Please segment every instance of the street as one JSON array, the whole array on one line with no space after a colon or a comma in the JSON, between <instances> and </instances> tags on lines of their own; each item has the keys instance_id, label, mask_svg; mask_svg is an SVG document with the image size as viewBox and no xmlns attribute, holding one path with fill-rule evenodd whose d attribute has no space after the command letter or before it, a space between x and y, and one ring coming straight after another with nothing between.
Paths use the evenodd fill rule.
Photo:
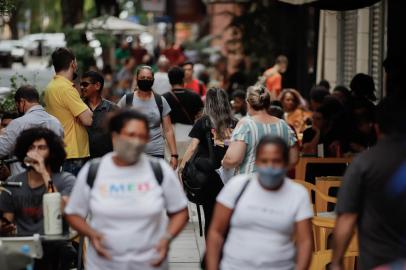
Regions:
<instances>
[{"instance_id":1,"label":"street","mask_svg":"<svg viewBox=\"0 0 406 270\"><path fill-rule=\"evenodd\" d=\"M13 63L12 68L0 68L0 87L10 87L11 83L10 78L16 75L20 75L27 79L27 83L35 86L39 92L42 92L46 86L53 76L54 72L52 67L47 67L47 58L30 57L26 66L24 66L19 63ZM22 84L21 80L18 81Z\"/></svg>"}]
</instances>

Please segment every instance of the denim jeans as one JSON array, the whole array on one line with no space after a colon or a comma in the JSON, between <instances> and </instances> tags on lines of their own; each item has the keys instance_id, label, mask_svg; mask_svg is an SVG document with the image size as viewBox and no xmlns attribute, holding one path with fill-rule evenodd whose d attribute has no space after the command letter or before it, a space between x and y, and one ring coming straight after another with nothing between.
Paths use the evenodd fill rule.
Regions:
<instances>
[{"instance_id":1,"label":"denim jeans","mask_svg":"<svg viewBox=\"0 0 406 270\"><path fill-rule=\"evenodd\" d=\"M62 168L63 171L68 172L76 176L77 176L80 170L86 162L89 159L87 158L80 158L76 159L68 159L64 161Z\"/></svg>"}]
</instances>

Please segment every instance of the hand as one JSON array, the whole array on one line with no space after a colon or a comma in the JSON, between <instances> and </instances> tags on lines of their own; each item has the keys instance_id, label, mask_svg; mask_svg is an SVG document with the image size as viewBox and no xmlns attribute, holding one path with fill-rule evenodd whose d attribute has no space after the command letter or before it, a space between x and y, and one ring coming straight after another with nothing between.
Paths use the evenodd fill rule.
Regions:
<instances>
[{"instance_id":1,"label":"hand","mask_svg":"<svg viewBox=\"0 0 406 270\"><path fill-rule=\"evenodd\" d=\"M37 172L42 175L47 174L49 174L48 173L45 166L44 158L36 152L32 151L31 151L27 153L27 156L30 160L29 165ZM50 179L43 179L47 181Z\"/></svg>"},{"instance_id":2,"label":"hand","mask_svg":"<svg viewBox=\"0 0 406 270\"><path fill-rule=\"evenodd\" d=\"M157 246L155 248L159 256L156 260L155 260L150 264L154 267L158 267L163 263L167 256L169 249L169 240L167 239L161 239Z\"/></svg>"},{"instance_id":3,"label":"hand","mask_svg":"<svg viewBox=\"0 0 406 270\"><path fill-rule=\"evenodd\" d=\"M109 260L113 259L103 244L104 237L102 234L96 233L94 235L90 237L91 244L92 244L99 256L103 257Z\"/></svg>"},{"instance_id":4,"label":"hand","mask_svg":"<svg viewBox=\"0 0 406 270\"><path fill-rule=\"evenodd\" d=\"M5 218L2 218L0 222L0 235L9 236L13 234L16 229L16 226L12 223L7 221L7 223Z\"/></svg>"},{"instance_id":5,"label":"hand","mask_svg":"<svg viewBox=\"0 0 406 270\"><path fill-rule=\"evenodd\" d=\"M178 165L178 159L174 157L171 157L170 161L170 165L175 171Z\"/></svg>"}]
</instances>

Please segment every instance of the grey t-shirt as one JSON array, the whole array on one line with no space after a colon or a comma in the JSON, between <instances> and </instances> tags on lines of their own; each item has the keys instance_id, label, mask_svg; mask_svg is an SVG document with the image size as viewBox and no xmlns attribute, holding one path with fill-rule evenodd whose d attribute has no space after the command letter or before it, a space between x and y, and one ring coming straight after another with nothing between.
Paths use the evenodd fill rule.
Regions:
<instances>
[{"instance_id":1,"label":"grey t-shirt","mask_svg":"<svg viewBox=\"0 0 406 270\"><path fill-rule=\"evenodd\" d=\"M163 156L165 151L164 136L163 131L161 125L161 118L158 106L153 95L152 94L150 100L143 100L139 99L136 95L134 95L133 102L133 107L141 112L146 115L149 123L150 133L150 140L146 147L145 152L146 154L154 156ZM163 108L162 117L166 116L170 113L171 109L165 98L161 97L162 98ZM123 96L118 103L118 106L122 108L126 106L126 96Z\"/></svg>"},{"instance_id":2,"label":"grey t-shirt","mask_svg":"<svg viewBox=\"0 0 406 270\"><path fill-rule=\"evenodd\" d=\"M15 222L17 227L17 236L31 236L36 233L43 234L43 222L42 199L43 196L46 191L45 185L35 188L29 187L27 173L26 171L22 173L11 177L6 181L21 182L23 183L22 187L16 187L8 188L12 194L11 196L5 192L0 193L0 211L14 213ZM65 172L60 173L54 173L51 177L54 184L59 193L63 196L69 196L76 179L72 174Z\"/></svg>"}]
</instances>

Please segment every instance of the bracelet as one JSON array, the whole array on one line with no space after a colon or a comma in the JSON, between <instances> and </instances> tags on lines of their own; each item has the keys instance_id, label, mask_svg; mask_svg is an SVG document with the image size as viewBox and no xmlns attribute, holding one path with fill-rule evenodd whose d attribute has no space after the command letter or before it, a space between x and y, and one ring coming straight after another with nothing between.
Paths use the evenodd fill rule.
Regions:
<instances>
[{"instance_id":1,"label":"bracelet","mask_svg":"<svg viewBox=\"0 0 406 270\"><path fill-rule=\"evenodd\" d=\"M169 232L165 232L165 233L162 237L162 239L164 239L168 241L169 243L173 240L174 236L170 233Z\"/></svg>"},{"instance_id":2,"label":"bracelet","mask_svg":"<svg viewBox=\"0 0 406 270\"><path fill-rule=\"evenodd\" d=\"M171 157L178 159L179 155L177 154L172 154Z\"/></svg>"}]
</instances>

